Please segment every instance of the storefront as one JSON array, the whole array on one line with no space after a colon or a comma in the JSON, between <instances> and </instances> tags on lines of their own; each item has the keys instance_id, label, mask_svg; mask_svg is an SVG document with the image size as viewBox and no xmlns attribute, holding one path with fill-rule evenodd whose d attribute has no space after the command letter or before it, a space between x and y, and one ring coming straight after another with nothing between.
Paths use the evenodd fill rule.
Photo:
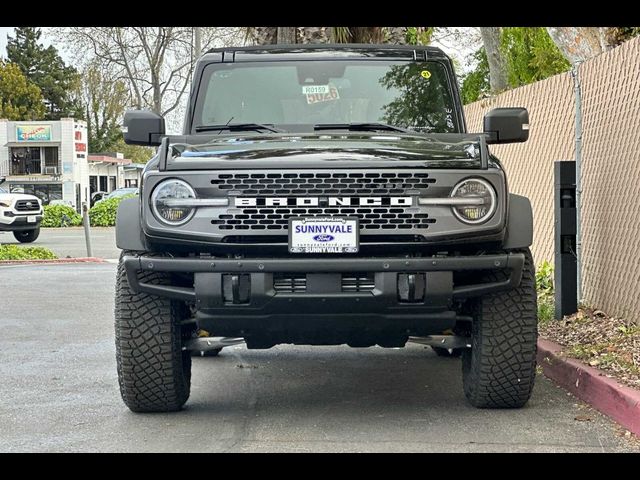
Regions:
<instances>
[{"instance_id":1,"label":"storefront","mask_svg":"<svg viewBox=\"0 0 640 480\"><path fill-rule=\"evenodd\" d=\"M89 179L90 193L103 192L109 193L119 188L139 188L141 173L145 165L134 163L130 160L125 158L121 153L98 153L88 155Z\"/></svg>"},{"instance_id":2,"label":"storefront","mask_svg":"<svg viewBox=\"0 0 640 480\"><path fill-rule=\"evenodd\" d=\"M0 119L0 176L6 177L6 185L11 192L32 194L40 197L45 205L55 200L59 200L71 205L79 211L82 203L89 200L89 182L87 158L87 130L85 122L69 118L64 118L59 121L29 121L17 122Z\"/></svg>"}]
</instances>

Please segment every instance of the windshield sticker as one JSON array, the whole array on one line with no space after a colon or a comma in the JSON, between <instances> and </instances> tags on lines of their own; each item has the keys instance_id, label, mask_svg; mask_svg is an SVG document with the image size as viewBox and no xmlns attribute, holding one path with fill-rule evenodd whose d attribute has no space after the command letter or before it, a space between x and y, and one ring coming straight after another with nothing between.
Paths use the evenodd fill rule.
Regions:
<instances>
[{"instance_id":1,"label":"windshield sticker","mask_svg":"<svg viewBox=\"0 0 640 480\"><path fill-rule=\"evenodd\" d=\"M426 79L429 79L431 76L431 72L427 70L422 70L421 72L421 76Z\"/></svg>"},{"instance_id":2,"label":"windshield sticker","mask_svg":"<svg viewBox=\"0 0 640 480\"><path fill-rule=\"evenodd\" d=\"M339 99L339 94L337 88L333 85L328 85L329 91L326 93L320 93L306 94L306 100L309 105L318 103L323 102L334 101Z\"/></svg>"},{"instance_id":3,"label":"windshield sticker","mask_svg":"<svg viewBox=\"0 0 640 480\"><path fill-rule=\"evenodd\" d=\"M319 94L326 94L330 93L329 85L306 85L302 86L302 92L304 95Z\"/></svg>"}]
</instances>

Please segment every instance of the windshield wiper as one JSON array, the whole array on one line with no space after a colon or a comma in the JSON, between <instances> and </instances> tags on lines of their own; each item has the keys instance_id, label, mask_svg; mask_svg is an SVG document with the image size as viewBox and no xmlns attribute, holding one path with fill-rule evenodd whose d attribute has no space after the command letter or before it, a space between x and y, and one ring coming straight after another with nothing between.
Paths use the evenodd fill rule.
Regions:
<instances>
[{"instance_id":1,"label":"windshield wiper","mask_svg":"<svg viewBox=\"0 0 640 480\"><path fill-rule=\"evenodd\" d=\"M270 132L277 133L282 133L285 131L273 127L268 125L256 123L239 123L235 124L206 125L198 126L195 128L196 132L217 131L222 131L226 130L233 131L253 131L266 130Z\"/></svg>"},{"instance_id":2,"label":"windshield wiper","mask_svg":"<svg viewBox=\"0 0 640 480\"><path fill-rule=\"evenodd\" d=\"M416 132L406 129L388 124L372 122L364 122L360 123L346 123L324 124L317 124L314 126L314 130L334 130L347 129L353 131L395 131L409 133L416 133Z\"/></svg>"}]
</instances>

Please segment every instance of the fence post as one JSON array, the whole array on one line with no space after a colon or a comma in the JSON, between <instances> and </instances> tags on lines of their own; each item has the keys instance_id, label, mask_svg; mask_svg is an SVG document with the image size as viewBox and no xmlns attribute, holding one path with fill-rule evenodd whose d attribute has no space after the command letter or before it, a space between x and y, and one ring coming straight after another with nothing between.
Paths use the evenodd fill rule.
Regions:
<instances>
[{"instance_id":1,"label":"fence post","mask_svg":"<svg viewBox=\"0 0 640 480\"><path fill-rule=\"evenodd\" d=\"M90 219L89 219L87 203L83 201L82 206L82 214L84 230L87 253L87 257L93 257L92 251L92 247L90 229Z\"/></svg>"},{"instance_id":2,"label":"fence post","mask_svg":"<svg viewBox=\"0 0 640 480\"><path fill-rule=\"evenodd\" d=\"M579 69L581 62L576 62L573 66L571 71L574 81L575 103L575 163L576 215L576 248L575 252L576 258L576 268L577 302L582 303L582 246L581 223L581 206L582 190L581 186L582 146L582 104L581 87L579 73Z\"/></svg>"}]
</instances>

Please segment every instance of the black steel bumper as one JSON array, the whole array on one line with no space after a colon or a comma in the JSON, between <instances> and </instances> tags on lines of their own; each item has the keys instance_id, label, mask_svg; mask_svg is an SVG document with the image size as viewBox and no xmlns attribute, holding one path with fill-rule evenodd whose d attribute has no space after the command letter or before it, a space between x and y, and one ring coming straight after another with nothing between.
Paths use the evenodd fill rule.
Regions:
<instances>
[{"instance_id":1,"label":"black steel bumper","mask_svg":"<svg viewBox=\"0 0 640 480\"><path fill-rule=\"evenodd\" d=\"M251 305L255 305L254 297L331 298L353 299L358 297L387 296L397 297L397 281L399 273L425 273L425 304L431 299L446 297L459 298L474 296L517 287L521 280L525 257L519 253L490 255L401 259L397 258L377 258L323 259L319 258L301 259L204 259L137 256L124 256L123 261L130 287L135 292L143 292L183 300L197 301L200 307L223 307L222 294L222 276L226 274L248 274L251 278ZM334 292L327 290L302 294L294 293L288 295L278 294L273 290L272 274L279 272L312 274L317 273L327 274L345 272L374 272L376 276L376 289L366 294ZM139 281L137 271L150 271L194 274L194 287L149 284ZM453 272L503 270L509 273L504 281L454 286L453 281ZM234 308L239 308L243 305L229 305Z\"/></svg>"},{"instance_id":2,"label":"black steel bumper","mask_svg":"<svg viewBox=\"0 0 640 480\"><path fill-rule=\"evenodd\" d=\"M453 308L452 300L475 296L516 287L520 284L525 257L522 253L477 256L417 258L281 259L209 259L124 256L123 260L130 288L135 292L141 292L194 302L199 326L217 335L245 337L250 348L265 348L278 343L301 343L366 345L378 343L384 346L403 346L407 335L427 335L440 333L455 326L457 321L471 319L460 317ZM365 271L375 279L374 284L364 291L343 291L341 275ZM505 270L504 280L487 283L473 283L474 276L468 274L466 282L454 282L455 272L492 271ZM305 291L283 291L276 288L273 278L282 273L304 275ZM193 286L189 276L176 276L175 284L150 284L140 280L139 271L193 274Z\"/></svg>"}]
</instances>

